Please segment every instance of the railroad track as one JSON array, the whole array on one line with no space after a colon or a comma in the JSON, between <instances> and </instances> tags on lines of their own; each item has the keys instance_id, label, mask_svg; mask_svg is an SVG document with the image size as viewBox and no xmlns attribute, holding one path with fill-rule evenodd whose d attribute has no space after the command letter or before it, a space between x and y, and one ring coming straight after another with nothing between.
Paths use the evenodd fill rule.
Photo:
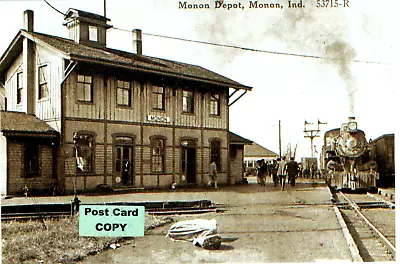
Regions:
<instances>
[{"instance_id":1,"label":"railroad track","mask_svg":"<svg viewBox=\"0 0 400 264\"><path fill-rule=\"evenodd\" d=\"M180 201L158 202L114 202L98 204L99 205L119 205L140 206L144 206L147 213L151 215L165 215L188 214L198 214L214 212L221 212L225 210L224 208L215 205L208 200L203 200L199 201ZM23 220L37 219L58 218L74 215L78 212L73 203L64 203L62 204L31 204L2 206L1 220L7 221L12 220Z\"/></svg>"},{"instance_id":2,"label":"railroad track","mask_svg":"<svg viewBox=\"0 0 400 264\"><path fill-rule=\"evenodd\" d=\"M355 261L375 262L380 262L395 261L396 252L395 243L395 219L394 204L386 201L382 201L370 194L366 195L354 195L348 196L340 191L338 197L341 201L336 204L339 212L338 215L339 221L343 220L349 232L349 233L344 232Z\"/></svg>"}]
</instances>

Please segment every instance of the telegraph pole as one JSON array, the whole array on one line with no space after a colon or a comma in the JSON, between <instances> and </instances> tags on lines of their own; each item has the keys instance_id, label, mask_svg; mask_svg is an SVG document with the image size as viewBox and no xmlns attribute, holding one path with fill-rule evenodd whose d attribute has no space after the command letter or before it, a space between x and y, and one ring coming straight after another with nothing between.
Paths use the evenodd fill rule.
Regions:
<instances>
[{"instance_id":1,"label":"telegraph pole","mask_svg":"<svg viewBox=\"0 0 400 264\"><path fill-rule=\"evenodd\" d=\"M311 144L311 158L314 158L314 147L313 142L314 138L319 137L318 133L320 132L319 125L324 124L328 124L326 123L320 122L320 120L318 120L317 129L307 129L307 125L313 125L313 123L308 123L305 119L304 126L304 131L302 131L306 134L305 138L310 138Z\"/></svg>"},{"instance_id":2,"label":"telegraph pole","mask_svg":"<svg viewBox=\"0 0 400 264\"><path fill-rule=\"evenodd\" d=\"M282 157L281 144L281 122L279 119L279 157Z\"/></svg>"}]
</instances>

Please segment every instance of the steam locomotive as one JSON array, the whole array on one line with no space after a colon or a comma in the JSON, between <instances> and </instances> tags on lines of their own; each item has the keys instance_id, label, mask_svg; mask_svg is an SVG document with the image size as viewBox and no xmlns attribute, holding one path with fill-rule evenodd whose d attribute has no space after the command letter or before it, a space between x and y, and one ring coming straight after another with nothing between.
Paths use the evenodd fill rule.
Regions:
<instances>
[{"instance_id":1,"label":"steam locomotive","mask_svg":"<svg viewBox=\"0 0 400 264\"><path fill-rule=\"evenodd\" d=\"M366 140L364 132L358 128L354 117L349 117L348 122L343 124L340 128L330 130L325 133L321 159L325 178L329 186L339 189L345 189L358 190L363 189L372 190L376 190L376 183L380 175L376 172L377 166L374 153L373 143Z\"/></svg>"}]
</instances>

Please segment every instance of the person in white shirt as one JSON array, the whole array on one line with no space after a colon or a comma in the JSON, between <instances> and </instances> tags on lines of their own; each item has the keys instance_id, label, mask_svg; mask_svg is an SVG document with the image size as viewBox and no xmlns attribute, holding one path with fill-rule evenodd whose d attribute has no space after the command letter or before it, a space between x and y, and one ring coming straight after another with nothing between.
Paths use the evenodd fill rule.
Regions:
<instances>
[{"instance_id":1,"label":"person in white shirt","mask_svg":"<svg viewBox=\"0 0 400 264\"><path fill-rule=\"evenodd\" d=\"M287 171L287 165L286 158L284 155L281 160L280 158L277 159L278 163L278 171L277 173L279 177L281 186L282 186L281 191L284 191L286 177Z\"/></svg>"}]
</instances>

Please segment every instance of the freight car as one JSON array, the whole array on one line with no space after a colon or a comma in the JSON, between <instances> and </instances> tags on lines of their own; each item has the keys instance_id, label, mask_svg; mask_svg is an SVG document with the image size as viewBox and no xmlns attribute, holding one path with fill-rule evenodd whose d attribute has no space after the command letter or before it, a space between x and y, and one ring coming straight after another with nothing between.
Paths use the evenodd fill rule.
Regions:
<instances>
[{"instance_id":1,"label":"freight car","mask_svg":"<svg viewBox=\"0 0 400 264\"><path fill-rule=\"evenodd\" d=\"M373 151L376 156L377 170L380 176L376 186L386 188L391 187L395 187L395 159L394 134L385 134L372 141L373 145Z\"/></svg>"},{"instance_id":2,"label":"freight car","mask_svg":"<svg viewBox=\"0 0 400 264\"><path fill-rule=\"evenodd\" d=\"M327 131L324 136L324 145L322 149L323 167L324 176L328 184L332 187L339 189L363 190L365 189L372 190L376 190L376 185L379 175L376 170L377 166L373 152L373 144L368 142L363 131L358 128L354 117L349 117L349 121L345 123L339 128Z\"/></svg>"}]
</instances>

